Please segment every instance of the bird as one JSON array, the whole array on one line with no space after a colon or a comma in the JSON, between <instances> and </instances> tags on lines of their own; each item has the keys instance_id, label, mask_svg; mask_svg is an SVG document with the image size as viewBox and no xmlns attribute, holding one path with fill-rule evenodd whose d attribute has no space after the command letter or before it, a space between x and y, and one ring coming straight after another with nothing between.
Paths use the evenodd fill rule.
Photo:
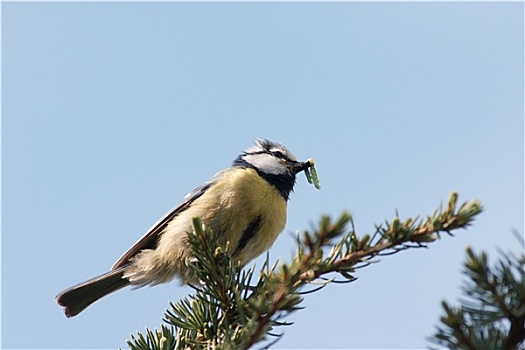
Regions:
<instances>
[{"instance_id":1,"label":"bird","mask_svg":"<svg viewBox=\"0 0 525 350\"><path fill-rule=\"evenodd\" d=\"M313 161L301 162L282 144L261 138L238 156L230 167L218 172L207 181L186 195L181 203L176 206L161 218L128 250L118 259L108 272L62 291L55 298L57 304L63 307L66 318L76 316L95 301L126 286L141 287L148 285L152 286L178 279L181 284L198 284L199 280L194 271L187 264L193 259L188 239L188 232L193 232L192 219L198 216L204 225L212 231L216 245L225 249L229 246L231 257L243 266L270 248L284 228L287 215L287 203L296 181L297 174L313 166Z\"/></svg>"}]
</instances>

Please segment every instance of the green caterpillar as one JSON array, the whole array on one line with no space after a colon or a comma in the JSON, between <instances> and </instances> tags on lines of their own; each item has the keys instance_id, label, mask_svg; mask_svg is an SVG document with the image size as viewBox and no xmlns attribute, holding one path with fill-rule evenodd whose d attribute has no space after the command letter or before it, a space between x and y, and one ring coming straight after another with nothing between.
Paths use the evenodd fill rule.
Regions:
<instances>
[{"instance_id":1,"label":"green caterpillar","mask_svg":"<svg viewBox=\"0 0 525 350\"><path fill-rule=\"evenodd\" d=\"M319 180L314 165L314 160L311 158L306 161L310 164L308 168L304 170L308 183L313 184L315 188L319 190L320 188Z\"/></svg>"}]
</instances>

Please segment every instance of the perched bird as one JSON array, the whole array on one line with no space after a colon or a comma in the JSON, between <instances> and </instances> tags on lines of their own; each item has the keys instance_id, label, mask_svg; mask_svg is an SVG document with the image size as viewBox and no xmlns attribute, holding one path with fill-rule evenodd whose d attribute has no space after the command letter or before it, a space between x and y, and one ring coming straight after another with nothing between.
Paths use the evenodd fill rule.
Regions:
<instances>
[{"instance_id":1,"label":"perched bird","mask_svg":"<svg viewBox=\"0 0 525 350\"><path fill-rule=\"evenodd\" d=\"M228 244L232 257L244 265L270 248L285 225L287 201L295 183L296 174L313 166L313 161L298 162L291 152L281 144L264 139L257 139L254 146L250 147L235 159L232 166L218 173L205 183L186 195L183 202L174 208L158 221L125 253L118 259L109 272L64 290L56 296L57 303L64 307L66 317L74 317L95 301L127 285L138 287L164 283L176 278L182 283L199 283L198 279L187 264L192 258L187 233L193 231L192 222L193 217L200 217L202 223L213 231L217 246L225 248Z\"/></svg>"}]
</instances>

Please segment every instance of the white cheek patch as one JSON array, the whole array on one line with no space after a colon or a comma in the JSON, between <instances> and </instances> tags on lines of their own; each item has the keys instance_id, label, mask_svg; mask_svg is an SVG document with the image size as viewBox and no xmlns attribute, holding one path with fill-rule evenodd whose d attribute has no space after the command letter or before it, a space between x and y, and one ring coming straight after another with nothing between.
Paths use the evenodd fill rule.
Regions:
<instances>
[{"instance_id":1,"label":"white cheek patch","mask_svg":"<svg viewBox=\"0 0 525 350\"><path fill-rule=\"evenodd\" d=\"M287 167L281 159L276 158L269 154L262 153L260 154L248 154L243 157L245 161L252 165L261 171L268 174L273 174L278 175L287 173L288 171Z\"/></svg>"}]
</instances>

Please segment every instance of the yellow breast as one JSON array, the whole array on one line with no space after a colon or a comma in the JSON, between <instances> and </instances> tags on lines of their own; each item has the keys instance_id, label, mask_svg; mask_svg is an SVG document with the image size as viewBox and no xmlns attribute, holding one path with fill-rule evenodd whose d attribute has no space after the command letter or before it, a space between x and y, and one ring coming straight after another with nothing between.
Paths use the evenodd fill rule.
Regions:
<instances>
[{"instance_id":1,"label":"yellow breast","mask_svg":"<svg viewBox=\"0 0 525 350\"><path fill-rule=\"evenodd\" d=\"M208 199L212 198L216 199L203 218L203 222L215 232L219 245L224 246L228 240L233 251L237 246L244 232L257 217L260 221L256 233L247 243L245 247L235 257L244 264L255 258L271 247L278 235L284 228L286 221L286 202L275 187L259 176L254 169L235 168L219 181L208 189L209 193L207 204L211 204Z\"/></svg>"}]
</instances>

